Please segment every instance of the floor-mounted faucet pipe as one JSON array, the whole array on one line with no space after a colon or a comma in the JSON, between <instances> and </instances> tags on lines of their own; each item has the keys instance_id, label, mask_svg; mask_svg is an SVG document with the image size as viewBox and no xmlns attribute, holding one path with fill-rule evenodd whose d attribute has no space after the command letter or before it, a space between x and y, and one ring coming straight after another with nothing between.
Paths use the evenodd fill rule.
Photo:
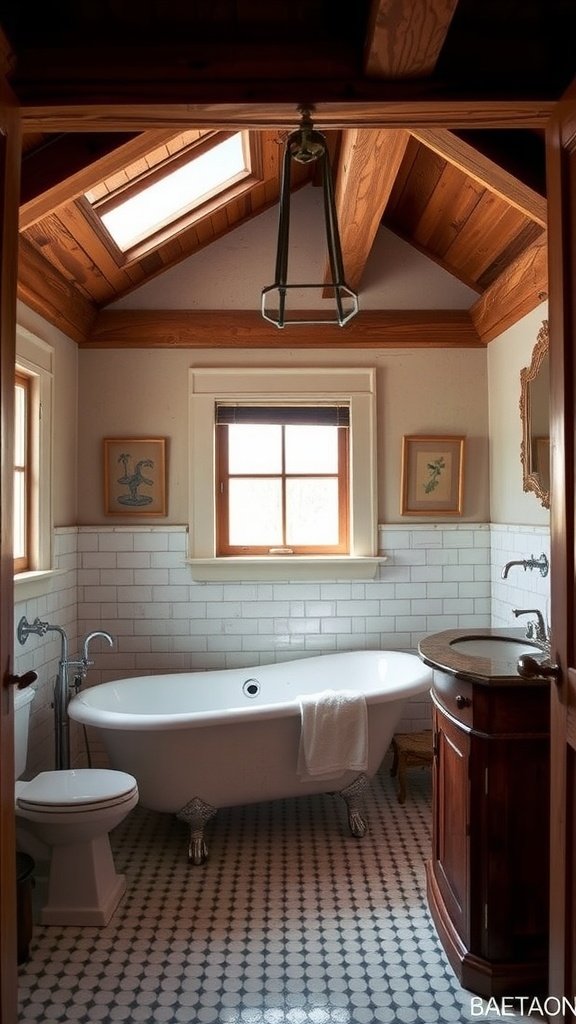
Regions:
<instances>
[{"instance_id":1,"label":"floor-mounted faucet pipe","mask_svg":"<svg viewBox=\"0 0 576 1024\"><path fill-rule=\"evenodd\" d=\"M37 618L30 624L24 616L17 625L17 636L20 643L24 644L31 633L42 637L49 631L58 632L61 638L61 654L59 662L57 679L55 683L53 704L55 733L55 766L57 770L70 769L70 751L68 705L70 699L69 672L70 666L79 669L78 680L83 679L87 668L92 663L88 659L88 651L91 640L97 637L103 637L112 646L114 642L113 637L106 631L93 631L84 638L82 658L70 661L68 651L68 638L66 632L62 627L48 623Z\"/></svg>"}]
</instances>

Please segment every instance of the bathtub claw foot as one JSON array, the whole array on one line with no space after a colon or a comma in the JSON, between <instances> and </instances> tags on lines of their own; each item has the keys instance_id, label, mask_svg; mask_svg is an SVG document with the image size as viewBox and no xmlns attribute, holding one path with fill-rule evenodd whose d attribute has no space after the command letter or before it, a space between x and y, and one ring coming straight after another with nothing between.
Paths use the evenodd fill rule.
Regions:
<instances>
[{"instance_id":1,"label":"bathtub claw foot","mask_svg":"<svg viewBox=\"0 0 576 1024\"><path fill-rule=\"evenodd\" d=\"M177 819L187 824L189 828L189 837L188 858L189 862L197 866L203 864L208 858L208 848L204 836L204 829L209 820L216 815L217 809L197 797L193 797L176 815Z\"/></svg>"},{"instance_id":2,"label":"bathtub claw foot","mask_svg":"<svg viewBox=\"0 0 576 1024\"><path fill-rule=\"evenodd\" d=\"M351 834L356 838L362 838L365 834L368 828L366 819L361 810L360 806L365 789L369 785L369 781L366 775L361 774L348 786L341 790L339 794L346 803L348 811L348 821Z\"/></svg>"}]
</instances>

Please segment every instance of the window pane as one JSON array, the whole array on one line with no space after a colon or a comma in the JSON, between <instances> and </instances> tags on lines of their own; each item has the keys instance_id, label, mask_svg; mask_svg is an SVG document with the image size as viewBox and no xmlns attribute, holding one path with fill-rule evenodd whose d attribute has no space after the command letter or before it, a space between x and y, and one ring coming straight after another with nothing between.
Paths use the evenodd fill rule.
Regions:
<instances>
[{"instance_id":1,"label":"window pane","mask_svg":"<svg viewBox=\"0 0 576 1024\"><path fill-rule=\"evenodd\" d=\"M201 154L192 156L185 164L169 172L146 187L137 190L133 187L128 198L117 206L102 213L100 219L120 249L124 251L152 234L163 226L171 224L189 210L197 206L209 196L216 194L240 174L247 171L243 150L242 135L238 133ZM86 195L90 202L90 192Z\"/></svg>"},{"instance_id":2,"label":"window pane","mask_svg":"<svg viewBox=\"0 0 576 1024\"><path fill-rule=\"evenodd\" d=\"M286 473L338 473L338 428L330 426L312 426L290 425L286 428Z\"/></svg>"},{"instance_id":3,"label":"window pane","mask_svg":"<svg viewBox=\"0 0 576 1024\"><path fill-rule=\"evenodd\" d=\"M339 539L338 492L338 481L334 479L296 479L286 481L286 508L287 529L286 544L291 545L336 545Z\"/></svg>"},{"instance_id":4,"label":"window pane","mask_svg":"<svg viewBox=\"0 0 576 1024\"><path fill-rule=\"evenodd\" d=\"M260 479L230 479L229 484L229 541L232 546L273 546L282 544L282 513L281 484L280 480Z\"/></svg>"},{"instance_id":5,"label":"window pane","mask_svg":"<svg viewBox=\"0 0 576 1024\"><path fill-rule=\"evenodd\" d=\"M13 539L14 547L14 559L26 557L26 546L25 527L26 523L25 512L25 478L23 472L16 472L14 482L14 535Z\"/></svg>"},{"instance_id":6,"label":"window pane","mask_svg":"<svg viewBox=\"0 0 576 1024\"><path fill-rule=\"evenodd\" d=\"M282 466L282 427L269 425L241 425L233 424L228 427L229 457L229 474L235 474L280 473Z\"/></svg>"},{"instance_id":7,"label":"window pane","mask_svg":"<svg viewBox=\"0 0 576 1024\"><path fill-rule=\"evenodd\" d=\"M14 457L16 466L23 466L25 463L26 445L26 389L22 386L16 383L15 392L15 448Z\"/></svg>"}]
</instances>

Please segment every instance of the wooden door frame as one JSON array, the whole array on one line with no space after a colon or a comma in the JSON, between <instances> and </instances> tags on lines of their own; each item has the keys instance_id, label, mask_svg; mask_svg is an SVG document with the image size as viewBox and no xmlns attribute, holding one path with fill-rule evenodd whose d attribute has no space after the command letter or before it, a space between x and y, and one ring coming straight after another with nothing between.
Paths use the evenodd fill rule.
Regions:
<instances>
[{"instance_id":1,"label":"wooden door frame","mask_svg":"<svg viewBox=\"0 0 576 1024\"><path fill-rule=\"evenodd\" d=\"M87 131L146 130L150 128L188 128L198 123L205 127L294 127L294 114L288 104L226 104L224 109L208 104L191 105L192 96L185 105L85 105L81 107L35 108L34 112L21 111L25 129L43 131ZM371 103L346 102L318 105L317 122L332 127L364 127L377 128L411 127L472 128L503 127L507 128L546 127L555 106L552 102L476 101L472 104L463 101L438 99L415 102ZM2 692L2 761L0 765L1 807L0 850L0 897L2 976L2 992L0 1004L0 1024L14 1024L16 984L13 882L13 801L12 720L7 689ZM16 180L19 166L18 113L9 102L3 113L11 127L6 148L6 160L10 181L3 194L4 228L2 235L2 283L0 287L3 379L8 380L14 361L16 286L18 188ZM13 640L13 601L3 600L0 630L0 654L4 673L9 671ZM1 576L2 595L12 592L11 534L4 523ZM11 460L4 455L10 450L3 440L2 495L11 495ZM12 398L4 388L3 426L10 430ZM549 250L553 251L560 221L556 219L549 227ZM552 576L555 600L561 596L564 587ZM554 573L558 573L558 551L553 551ZM7 90L5 82L0 101Z\"/></svg>"},{"instance_id":2,"label":"wooden door frame","mask_svg":"<svg viewBox=\"0 0 576 1024\"><path fill-rule=\"evenodd\" d=\"M576 711L573 702L576 691L576 640L574 633L576 606L574 545L576 541L575 507L576 449L574 434L567 431L564 409L576 409L576 304L572 293L576 276L576 226L574 205L566 207L566 195L575 176L569 174L568 151L576 152L576 81L560 101L547 129L548 216L550 245L549 250L551 409L551 470L553 497L551 509L551 614L553 637L551 660L560 665L564 672L559 685L551 683L551 785L550 994L559 999L574 992L576 881L574 870L575 851Z\"/></svg>"},{"instance_id":3,"label":"wooden door frame","mask_svg":"<svg viewBox=\"0 0 576 1024\"><path fill-rule=\"evenodd\" d=\"M21 142L19 109L10 91L0 75L0 423L1 441L0 498L0 660L2 683L0 690L0 880L0 1022L10 1024L17 1020L16 909L16 860L15 856L13 686L11 682L14 623L13 580L13 479L12 456L14 440L14 393L17 269Z\"/></svg>"}]
</instances>

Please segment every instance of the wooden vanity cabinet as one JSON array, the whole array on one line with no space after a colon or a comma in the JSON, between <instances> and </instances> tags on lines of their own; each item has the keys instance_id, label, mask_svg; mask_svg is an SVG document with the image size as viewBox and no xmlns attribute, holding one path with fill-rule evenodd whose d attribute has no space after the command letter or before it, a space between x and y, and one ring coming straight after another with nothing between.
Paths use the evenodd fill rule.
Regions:
<instances>
[{"instance_id":1,"label":"wooden vanity cabinet","mask_svg":"<svg viewBox=\"0 0 576 1024\"><path fill-rule=\"evenodd\" d=\"M450 963L463 987L484 997L546 991L548 951L549 817L549 686L544 680L519 685L518 679L493 685L468 680L435 670L432 693L434 746L433 783L433 838L431 858L426 867L429 908Z\"/></svg>"}]
</instances>

